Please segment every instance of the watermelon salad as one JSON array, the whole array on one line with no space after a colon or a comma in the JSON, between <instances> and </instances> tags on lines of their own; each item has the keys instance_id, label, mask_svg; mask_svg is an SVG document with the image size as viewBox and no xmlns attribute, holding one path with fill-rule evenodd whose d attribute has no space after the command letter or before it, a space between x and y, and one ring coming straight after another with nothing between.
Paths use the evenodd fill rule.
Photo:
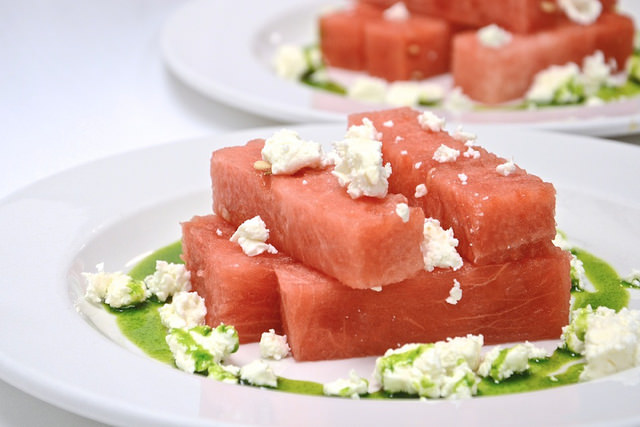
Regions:
<instances>
[{"instance_id":1,"label":"watermelon salad","mask_svg":"<svg viewBox=\"0 0 640 427\"><path fill-rule=\"evenodd\" d=\"M476 136L460 128L448 132L445 121L432 113L403 108L350 115L346 136L325 153L321 145L286 129L240 146L218 149L211 155L212 213L182 222L182 241L151 256L128 273L107 273L100 264L96 273L86 273L86 299L118 315L136 319L134 330L122 331L149 354L186 372L199 374L222 382L345 397L396 397L459 398L552 387L597 378L634 367L640 362L640 312L627 309L628 288L640 288L640 271L622 280L605 263L574 247L555 228L555 191L552 185L477 144ZM352 359L376 357L371 378L356 373L322 384L293 382L279 375L272 365L290 359L300 362ZM259 343L259 353L250 363L234 364L234 354L249 343ZM543 340L561 341L555 350L536 345Z\"/></svg>"},{"instance_id":2,"label":"watermelon salad","mask_svg":"<svg viewBox=\"0 0 640 427\"><path fill-rule=\"evenodd\" d=\"M516 0L505 5L502 1L460 1L410 0L403 2L384 0L358 0L343 8L322 13L318 19L318 45L300 46L286 43L279 46L274 59L274 69L279 76L360 101L397 106L426 106L454 113L503 109L512 110L574 105L598 106L610 101L621 100L640 93L640 81L638 73L638 48L634 46L635 27L632 18L617 10L616 0Z\"/></svg>"}]
</instances>

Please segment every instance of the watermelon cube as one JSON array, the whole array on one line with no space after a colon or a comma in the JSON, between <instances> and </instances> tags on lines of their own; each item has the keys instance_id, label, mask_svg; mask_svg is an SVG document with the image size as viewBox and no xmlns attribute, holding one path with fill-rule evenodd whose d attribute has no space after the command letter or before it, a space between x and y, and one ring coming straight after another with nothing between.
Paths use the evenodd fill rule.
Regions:
<instances>
[{"instance_id":1,"label":"watermelon cube","mask_svg":"<svg viewBox=\"0 0 640 427\"><path fill-rule=\"evenodd\" d=\"M381 9L365 4L361 4L349 9L341 9L324 14L319 18L320 48L325 62L330 66L354 70L364 70L366 65L364 42L364 29L367 22L381 18L382 13Z\"/></svg>"},{"instance_id":2,"label":"watermelon cube","mask_svg":"<svg viewBox=\"0 0 640 427\"><path fill-rule=\"evenodd\" d=\"M568 21L564 13L558 6L556 0L512 0L508 1L500 0L407 0L407 7L414 13L442 18L452 22L478 28L491 24L496 24L514 33L530 33L550 28ZM614 12L616 0L600 0L604 11Z\"/></svg>"},{"instance_id":3,"label":"watermelon cube","mask_svg":"<svg viewBox=\"0 0 640 427\"><path fill-rule=\"evenodd\" d=\"M532 83L536 74L554 64L561 65L571 62L580 64L585 57L600 49L604 53L606 60L615 60L619 67L623 66L633 49L634 24L629 17L618 14L609 13L601 16L596 23L586 26L570 23L563 24L554 29L527 35L514 35L509 43L499 48L493 48L482 45L475 32L460 33L454 37L452 57L452 73L455 85L460 87L464 93L475 100L489 104L498 104L523 97Z\"/></svg>"},{"instance_id":4,"label":"watermelon cube","mask_svg":"<svg viewBox=\"0 0 640 427\"><path fill-rule=\"evenodd\" d=\"M397 282L412 276L425 267L420 247L423 237L424 214L420 208L411 208L407 223L396 212L396 205L408 202L405 196L390 193L383 199L367 197L352 199L329 170L306 169L290 176L264 174L254 169L254 162L260 159L264 140L254 140L243 146L223 148L214 152L211 159L211 171L214 211L236 226L249 218L259 215L270 231L270 243L304 264L317 269L351 287L370 288Z\"/></svg>"},{"instance_id":5,"label":"watermelon cube","mask_svg":"<svg viewBox=\"0 0 640 427\"><path fill-rule=\"evenodd\" d=\"M274 272L274 265L284 265L292 263L292 259L282 254L263 254L251 257L245 255L239 245L228 240L236 229L217 215L196 216L182 224L182 234L183 258L190 273L193 290L204 298L207 310L206 323L213 327L223 323L234 326L238 332L240 343L260 341L261 333L272 329L282 334L279 296L277 290L277 279Z\"/></svg>"},{"instance_id":6,"label":"watermelon cube","mask_svg":"<svg viewBox=\"0 0 640 427\"><path fill-rule=\"evenodd\" d=\"M300 361L348 358L383 354L387 349L415 342L431 342L468 334L482 334L487 344L529 340L557 339L568 321L570 293L569 255L555 246L541 256L500 264L478 266L467 263L458 271L437 269L432 272L423 271L411 278L383 288L381 292L349 288L322 274L298 264L290 264L276 267L281 299L283 324L294 358ZM462 292L460 300L450 298L451 289L458 286Z\"/></svg>"},{"instance_id":7,"label":"watermelon cube","mask_svg":"<svg viewBox=\"0 0 640 427\"><path fill-rule=\"evenodd\" d=\"M553 186L517 167L507 177L497 171L497 167L507 161L477 146L471 147L477 154L471 156L467 146L444 131L435 132L423 129L418 120L419 112L407 107L395 109L353 114L349 117L349 125L360 124L364 118L370 119L382 137L382 150L384 161L391 163L393 172L389 178L389 190L406 196L410 205L422 208L426 217L437 218L445 229L451 227L455 237L459 240L458 251L463 257L477 264L497 263L535 255L540 251L546 251L556 233L555 214L555 191ZM434 160L434 153L442 144L456 150L460 153L454 161L444 163ZM421 193L419 186L425 186Z\"/></svg>"}]
</instances>

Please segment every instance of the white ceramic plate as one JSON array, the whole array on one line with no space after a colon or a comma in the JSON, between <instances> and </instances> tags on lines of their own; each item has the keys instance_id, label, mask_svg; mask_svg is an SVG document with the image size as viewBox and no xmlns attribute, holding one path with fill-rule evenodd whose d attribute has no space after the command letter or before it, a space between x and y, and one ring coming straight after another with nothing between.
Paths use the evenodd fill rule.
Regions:
<instances>
[{"instance_id":1,"label":"white ceramic plate","mask_svg":"<svg viewBox=\"0 0 640 427\"><path fill-rule=\"evenodd\" d=\"M589 423L623 424L640 422L637 398L640 392L640 367L594 382L531 393L457 401L376 401L312 397L225 384L185 373L144 356L119 335L106 311L87 309L82 297L84 285L79 274L104 261L107 271L126 270L139 256L180 238L179 222L197 214L210 213L208 165L211 151L225 145L242 144L252 138L270 136L276 129L252 129L234 134L152 147L93 162L40 181L0 202L0 228L3 237L0 312L0 378L45 401L87 417L117 425L197 425L216 422L222 424L305 426L324 425L406 425L419 424L530 425ZM640 266L636 249L640 234L640 148L583 137L478 127L479 142L557 185L558 193L558 224L576 244L606 259L623 275ZM290 360L276 368L282 375L292 378L330 380L347 376L349 368L371 369L372 358L336 362L296 363ZM329 143L344 136L344 123L295 127L303 137ZM249 358L251 346L238 358ZM640 308L640 301L633 299L632 308Z\"/></svg>"},{"instance_id":2,"label":"white ceramic plate","mask_svg":"<svg viewBox=\"0 0 640 427\"><path fill-rule=\"evenodd\" d=\"M279 120L294 122L327 121L339 120L347 113L381 107L380 105L368 104L307 87L302 84L285 80L275 75L271 65L277 45L284 42L305 45L317 41L316 30L317 15L329 6L341 5L340 0L307 3L303 4L296 0L282 0L266 2L259 0L237 0L232 9L221 1L197 0L179 9L166 23L162 39L162 52L169 69L185 83L206 96L240 109ZM568 107L529 111L504 111L474 112L452 115L445 111L438 112L454 121L468 123L499 123L525 125L532 127L598 136L613 136L640 132L640 98L594 107ZM620 2L621 9L640 18L640 3L628 0ZM436 78L446 86L451 84L450 77ZM348 79L355 73L343 73L339 76Z\"/></svg>"}]
</instances>

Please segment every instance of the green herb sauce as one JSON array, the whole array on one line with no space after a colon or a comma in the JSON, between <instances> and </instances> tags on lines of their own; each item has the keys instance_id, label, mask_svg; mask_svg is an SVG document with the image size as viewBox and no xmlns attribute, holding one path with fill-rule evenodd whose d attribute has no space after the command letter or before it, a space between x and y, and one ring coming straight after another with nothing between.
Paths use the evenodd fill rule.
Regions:
<instances>
[{"instance_id":1,"label":"green herb sauce","mask_svg":"<svg viewBox=\"0 0 640 427\"><path fill-rule=\"evenodd\" d=\"M478 396L488 396L547 389L559 386L578 383L580 374L584 367L581 357L559 347L549 358L530 361L530 371L524 374L515 375L505 380L497 382L490 378L483 378L478 386ZM161 323L157 309L163 304L152 299L134 308L112 309L105 305L116 317L118 325L124 335L151 357L174 366L173 357L165 341L167 330ZM583 263L586 276L595 288L595 292L579 291L571 291L574 298L572 309L583 307L589 304L593 307L604 306L617 310L628 305L629 298L628 288L638 288L635 284L622 280L613 268L600 258L580 249L571 250ZM181 242L179 241L154 252L135 265L129 273L134 279L141 280L154 272L156 260L164 260L168 262L181 263ZM290 379L279 377L276 390L307 395L323 396L323 385L316 382ZM382 391L361 397L371 399L414 399L417 397L404 394L392 394Z\"/></svg>"}]
</instances>

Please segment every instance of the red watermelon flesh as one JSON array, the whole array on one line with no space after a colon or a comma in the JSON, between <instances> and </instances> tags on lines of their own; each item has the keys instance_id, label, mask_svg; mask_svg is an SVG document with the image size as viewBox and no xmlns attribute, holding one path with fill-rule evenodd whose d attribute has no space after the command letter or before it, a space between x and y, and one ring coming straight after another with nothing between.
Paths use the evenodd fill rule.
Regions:
<instances>
[{"instance_id":1,"label":"red watermelon flesh","mask_svg":"<svg viewBox=\"0 0 640 427\"><path fill-rule=\"evenodd\" d=\"M366 23L381 17L382 11L370 5L363 4L349 9L339 10L324 14L319 18L320 48L326 63L330 66L354 70L364 70L366 66L364 42L364 28Z\"/></svg>"},{"instance_id":2,"label":"red watermelon flesh","mask_svg":"<svg viewBox=\"0 0 640 427\"><path fill-rule=\"evenodd\" d=\"M300 361L348 358L383 354L387 349L414 342L433 342L451 337L469 334L482 334L487 344L529 340L557 339L563 326L568 323L570 292L569 258L566 252L554 247L543 255L502 264L477 266L467 263L458 271L437 269L430 273L424 271L405 281L384 287L381 292L349 288L326 276L298 264L276 267L281 298L284 329L295 359ZM445 302L456 279L462 290L462 297L455 305Z\"/></svg>"},{"instance_id":3,"label":"red watermelon flesh","mask_svg":"<svg viewBox=\"0 0 640 427\"><path fill-rule=\"evenodd\" d=\"M411 17L404 21L376 20L365 25L365 51L366 71L373 76L383 78L389 81L402 80L422 79L447 72L450 64L451 36L451 30L449 25L446 21L424 17Z\"/></svg>"},{"instance_id":4,"label":"red watermelon flesh","mask_svg":"<svg viewBox=\"0 0 640 427\"><path fill-rule=\"evenodd\" d=\"M423 241L424 214L420 208L411 208L409 220L405 224L395 211L397 203L406 203L406 197L392 193L382 199L363 197L353 200L329 171L307 169L291 176L266 175L253 169L254 162L260 159L264 140L254 140L244 146L224 148L213 153L211 161L211 170L214 211L235 225L257 215L261 216L270 232L270 243L301 262L339 280L346 285L355 288L369 288L397 282L412 276L425 267L419 244Z\"/></svg>"},{"instance_id":5,"label":"red watermelon flesh","mask_svg":"<svg viewBox=\"0 0 640 427\"><path fill-rule=\"evenodd\" d=\"M213 327L223 323L234 326L238 332L241 343L260 341L261 333L272 329L282 334L279 296L277 290L277 279L274 272L274 266L293 263L292 259L282 254L263 254L251 257L245 255L239 245L228 240L236 229L217 215L194 216L190 221L182 223L182 235L183 258L187 268L191 273L192 289L205 299L207 310L206 323Z\"/></svg>"},{"instance_id":6,"label":"red watermelon flesh","mask_svg":"<svg viewBox=\"0 0 640 427\"><path fill-rule=\"evenodd\" d=\"M465 258L477 264L497 263L534 255L547 249L555 235L555 191L553 186L519 168L507 177L496 172L496 166L507 161L477 146L472 148L480 153L480 158L465 157L463 153L468 149L463 142L455 140L448 132L434 132L422 129L417 118L420 113L408 107L389 110L354 114L349 117L349 125L360 124L364 118L370 119L382 136L382 149L384 161L391 163L393 172L389 179L390 191L405 194L410 205L422 208L426 217L438 219L444 229L451 227L459 242L457 250ZM461 151L456 161L443 163L433 160L433 153L442 144ZM417 184L425 184L428 193L421 197L415 197ZM461 179L459 174L466 174L466 185Z\"/></svg>"},{"instance_id":7,"label":"red watermelon flesh","mask_svg":"<svg viewBox=\"0 0 640 427\"><path fill-rule=\"evenodd\" d=\"M563 65L570 62L580 64L585 57L600 49L604 53L606 60L614 59L621 68L632 53L634 31L633 22L628 16L610 13L602 15L596 23L586 26L571 23L562 25L555 29L528 35L513 35L510 43L497 49L484 46L479 42L476 31L457 34L453 41L452 64L452 73L455 85L460 87L465 94L478 101L490 104L502 103L523 97L533 82L535 74L553 65Z\"/></svg>"},{"instance_id":8,"label":"red watermelon flesh","mask_svg":"<svg viewBox=\"0 0 640 427\"><path fill-rule=\"evenodd\" d=\"M447 19L452 22L472 26L477 28L492 24L496 24L512 32L519 33L530 33L550 28L568 21L564 13L557 5L557 1L551 0L407 0L407 7L414 13ZM604 11L614 11L617 0L600 0Z\"/></svg>"}]
</instances>

